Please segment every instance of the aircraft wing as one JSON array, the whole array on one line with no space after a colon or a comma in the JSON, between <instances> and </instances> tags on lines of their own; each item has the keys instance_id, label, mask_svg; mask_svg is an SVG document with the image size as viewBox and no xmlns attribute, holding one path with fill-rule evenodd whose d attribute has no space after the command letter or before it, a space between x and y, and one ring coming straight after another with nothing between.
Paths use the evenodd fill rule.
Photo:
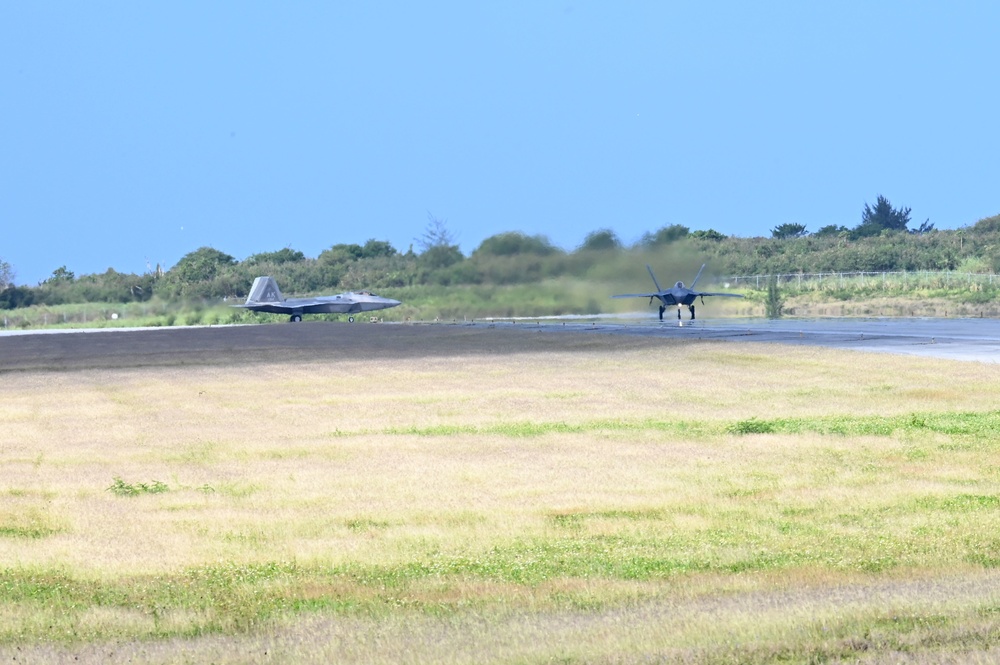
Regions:
<instances>
[{"instance_id":1,"label":"aircraft wing","mask_svg":"<svg viewBox=\"0 0 1000 665\"><path fill-rule=\"evenodd\" d=\"M741 294L728 293L714 292L695 292L692 294L698 297L707 296L712 296L735 297L739 297L743 298L745 296Z\"/></svg>"},{"instance_id":2,"label":"aircraft wing","mask_svg":"<svg viewBox=\"0 0 1000 665\"><path fill-rule=\"evenodd\" d=\"M288 302L290 301L249 303L234 306L248 309L252 311L283 314L304 313L315 313L310 309L310 305L315 304L307 300L303 302Z\"/></svg>"},{"instance_id":3,"label":"aircraft wing","mask_svg":"<svg viewBox=\"0 0 1000 665\"><path fill-rule=\"evenodd\" d=\"M638 293L636 294L628 294L612 295L611 298L622 298L637 297L648 298L655 297L659 297L663 294L657 293Z\"/></svg>"},{"instance_id":4,"label":"aircraft wing","mask_svg":"<svg viewBox=\"0 0 1000 665\"><path fill-rule=\"evenodd\" d=\"M321 308L334 304L340 306L349 307L354 304L354 300L343 295L338 295L334 296L324 296L309 298L299 298L287 300L285 305L293 305L296 309L300 309L307 313L322 313Z\"/></svg>"},{"instance_id":5,"label":"aircraft wing","mask_svg":"<svg viewBox=\"0 0 1000 665\"><path fill-rule=\"evenodd\" d=\"M400 301L375 295L366 291L361 292L348 292L332 296L323 296L305 299L295 299L296 308L301 308L303 313L353 313L365 312L390 308L399 305ZM285 301L287 304L294 301Z\"/></svg>"}]
</instances>

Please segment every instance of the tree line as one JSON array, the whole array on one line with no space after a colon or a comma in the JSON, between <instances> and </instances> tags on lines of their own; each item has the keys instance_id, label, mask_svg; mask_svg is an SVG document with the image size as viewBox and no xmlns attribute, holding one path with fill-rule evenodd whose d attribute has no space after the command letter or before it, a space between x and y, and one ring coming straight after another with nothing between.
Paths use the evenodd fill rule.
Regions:
<instances>
[{"instance_id":1,"label":"tree line","mask_svg":"<svg viewBox=\"0 0 1000 665\"><path fill-rule=\"evenodd\" d=\"M292 248L261 252L240 260L214 247L201 247L187 254L168 270L135 275L110 269L104 273L77 276L63 265L38 286L13 286L13 268L0 258L0 309L69 303L146 301L152 298L245 298L255 276L274 275L285 292L306 294L333 290L385 289L420 286L501 285L527 284L551 278L570 277L586 280L600 279L642 261L660 262L687 256L710 264L714 275L745 275L805 272L959 270L969 272L1000 272L1000 214L956 230L936 230L928 221L911 230L909 208L896 209L880 195L874 207L866 204L860 224L852 229L823 227L812 234L800 224L783 224L772 229L770 237L739 237L672 224L647 233L636 243L626 246L610 228L589 233L579 247L569 252L552 245L546 237L511 231L489 237L465 257L445 223L432 217L415 250L402 252L385 241L372 239L363 244L334 244L313 259Z\"/></svg>"}]
</instances>

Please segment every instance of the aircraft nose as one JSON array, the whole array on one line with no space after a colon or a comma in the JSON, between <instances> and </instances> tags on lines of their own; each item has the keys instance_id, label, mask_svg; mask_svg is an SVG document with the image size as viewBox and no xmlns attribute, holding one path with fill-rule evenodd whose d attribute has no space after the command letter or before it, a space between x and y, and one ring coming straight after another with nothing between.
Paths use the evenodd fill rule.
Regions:
<instances>
[{"instance_id":1,"label":"aircraft nose","mask_svg":"<svg viewBox=\"0 0 1000 665\"><path fill-rule=\"evenodd\" d=\"M400 305L401 301L372 294L364 294L359 300L360 311L370 311L390 308Z\"/></svg>"}]
</instances>

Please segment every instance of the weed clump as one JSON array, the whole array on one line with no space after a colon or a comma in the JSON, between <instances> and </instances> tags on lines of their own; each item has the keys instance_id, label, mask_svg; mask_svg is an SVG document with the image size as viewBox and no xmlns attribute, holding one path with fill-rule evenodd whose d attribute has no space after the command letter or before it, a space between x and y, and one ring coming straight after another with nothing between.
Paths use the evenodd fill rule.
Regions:
<instances>
[{"instance_id":1,"label":"weed clump","mask_svg":"<svg viewBox=\"0 0 1000 665\"><path fill-rule=\"evenodd\" d=\"M115 476L112 485L105 489L117 496L137 496L143 494L159 494L169 491L169 487L161 481L155 480L150 483L126 483L122 478Z\"/></svg>"}]
</instances>

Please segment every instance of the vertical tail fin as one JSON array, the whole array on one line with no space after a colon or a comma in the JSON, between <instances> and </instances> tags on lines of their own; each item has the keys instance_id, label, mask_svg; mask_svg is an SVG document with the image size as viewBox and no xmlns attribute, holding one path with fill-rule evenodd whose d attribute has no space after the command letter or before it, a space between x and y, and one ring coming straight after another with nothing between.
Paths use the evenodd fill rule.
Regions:
<instances>
[{"instance_id":1,"label":"vertical tail fin","mask_svg":"<svg viewBox=\"0 0 1000 665\"><path fill-rule=\"evenodd\" d=\"M254 281L247 299L246 303L277 302L283 301L284 299L276 282L273 277L267 276L259 276Z\"/></svg>"},{"instance_id":2,"label":"vertical tail fin","mask_svg":"<svg viewBox=\"0 0 1000 665\"><path fill-rule=\"evenodd\" d=\"M662 292L664 290L660 286L649 264L646 264L647 269L651 277L658 292Z\"/></svg>"},{"instance_id":3,"label":"vertical tail fin","mask_svg":"<svg viewBox=\"0 0 1000 665\"><path fill-rule=\"evenodd\" d=\"M706 265L707 264L703 264L699 270L695 278L691 283L689 288L694 288L704 269Z\"/></svg>"}]
</instances>

